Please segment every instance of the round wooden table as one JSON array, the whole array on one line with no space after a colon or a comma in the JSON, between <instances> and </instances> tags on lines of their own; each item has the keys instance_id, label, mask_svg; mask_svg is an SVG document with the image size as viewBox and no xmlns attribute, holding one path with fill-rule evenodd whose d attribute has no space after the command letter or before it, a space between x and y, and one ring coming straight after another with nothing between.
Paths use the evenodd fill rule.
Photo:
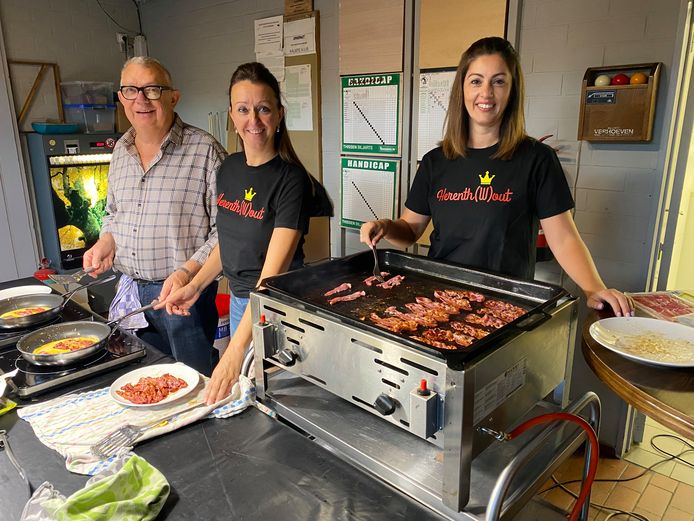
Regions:
<instances>
[{"instance_id":1,"label":"round wooden table","mask_svg":"<svg viewBox=\"0 0 694 521\"><path fill-rule=\"evenodd\" d=\"M593 371L608 387L629 404L653 419L689 439L694 439L694 368L679 369L648 365L632 361L603 347L592 338L589 332L590 325L600 319L613 315L594 311L589 313L583 331L582 350L587 363Z\"/></svg>"}]
</instances>

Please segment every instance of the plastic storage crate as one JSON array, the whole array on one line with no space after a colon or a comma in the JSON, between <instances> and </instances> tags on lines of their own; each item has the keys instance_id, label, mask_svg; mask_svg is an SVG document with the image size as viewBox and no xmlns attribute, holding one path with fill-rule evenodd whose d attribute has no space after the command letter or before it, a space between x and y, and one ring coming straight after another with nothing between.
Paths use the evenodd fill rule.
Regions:
<instances>
[{"instance_id":1,"label":"plastic storage crate","mask_svg":"<svg viewBox=\"0 0 694 521\"><path fill-rule=\"evenodd\" d=\"M61 82L61 90L64 104L69 105L85 104L96 105L106 105L114 103L113 98L114 84L111 82L75 81L71 82Z\"/></svg>"},{"instance_id":2,"label":"plastic storage crate","mask_svg":"<svg viewBox=\"0 0 694 521\"><path fill-rule=\"evenodd\" d=\"M115 104L66 104L64 107L65 119L67 123L72 123L79 124L82 131L86 133L109 132L114 132L115 120Z\"/></svg>"}]
</instances>

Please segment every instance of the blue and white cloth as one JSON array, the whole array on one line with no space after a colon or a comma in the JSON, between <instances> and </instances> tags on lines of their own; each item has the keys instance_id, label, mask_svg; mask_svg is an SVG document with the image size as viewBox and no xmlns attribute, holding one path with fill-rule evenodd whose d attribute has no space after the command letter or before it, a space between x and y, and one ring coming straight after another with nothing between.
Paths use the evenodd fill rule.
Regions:
<instances>
[{"instance_id":1,"label":"blue and white cloth","mask_svg":"<svg viewBox=\"0 0 694 521\"><path fill-rule=\"evenodd\" d=\"M132 311L141 307L137 282L127 275L122 274L118 284L116 294L109 307L109 321L114 320ZM144 313L139 313L120 321L119 326L124 329L131 330L145 329L148 325Z\"/></svg>"},{"instance_id":2,"label":"blue and white cloth","mask_svg":"<svg viewBox=\"0 0 694 521\"><path fill-rule=\"evenodd\" d=\"M179 400L161 407L143 408L122 406L111 397L109 387L84 393L65 395L45 402L20 409L17 415L30 423L37 437L43 444L59 453L66 458L66 467L69 471L80 474L95 475L108 466L118 455L130 452L133 447L125 447L109 459L102 460L90 453L90 447L124 424L147 425L181 410L181 414L163 425L147 431L136 441L138 442L167 433L204 418L227 418L240 413L255 402L255 387L250 379L242 375L228 396L213 405L186 410L193 404L202 402L210 379L201 375L202 385L183 400Z\"/></svg>"}]
</instances>

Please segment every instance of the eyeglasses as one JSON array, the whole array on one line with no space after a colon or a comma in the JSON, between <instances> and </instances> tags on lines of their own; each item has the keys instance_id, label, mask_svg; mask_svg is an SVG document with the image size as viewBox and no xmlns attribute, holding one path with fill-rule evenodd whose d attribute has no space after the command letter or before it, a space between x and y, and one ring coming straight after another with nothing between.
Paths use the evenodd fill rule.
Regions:
<instances>
[{"instance_id":1,"label":"eyeglasses","mask_svg":"<svg viewBox=\"0 0 694 521\"><path fill-rule=\"evenodd\" d=\"M132 86L120 86L119 91L126 100L135 100L137 97L139 92L143 92L144 96L149 100L156 100L160 99L163 91L174 90L173 88L167 86L155 85L147 85L142 87Z\"/></svg>"}]
</instances>

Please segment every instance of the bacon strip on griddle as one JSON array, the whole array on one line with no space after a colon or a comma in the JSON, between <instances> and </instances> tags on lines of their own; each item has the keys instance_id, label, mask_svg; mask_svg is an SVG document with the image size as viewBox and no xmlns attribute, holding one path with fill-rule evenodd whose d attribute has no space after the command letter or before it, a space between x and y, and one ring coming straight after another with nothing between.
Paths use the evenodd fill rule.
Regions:
<instances>
[{"instance_id":1,"label":"bacon strip on griddle","mask_svg":"<svg viewBox=\"0 0 694 521\"><path fill-rule=\"evenodd\" d=\"M464 347L471 345L476 339L472 337L459 332L455 332L438 328L431 328L424 331L421 336L428 339L443 342L453 342Z\"/></svg>"},{"instance_id":2,"label":"bacon strip on griddle","mask_svg":"<svg viewBox=\"0 0 694 521\"><path fill-rule=\"evenodd\" d=\"M470 346L476 339L473 337L465 334L461 332L454 332L453 335L456 343L464 347Z\"/></svg>"},{"instance_id":3,"label":"bacon strip on griddle","mask_svg":"<svg viewBox=\"0 0 694 521\"><path fill-rule=\"evenodd\" d=\"M432 317L426 314L410 313L405 313L399 310L395 306L391 306L385 309L385 313L391 316L394 316L404 320L411 320L415 321L418 325L426 327L436 327L437 321Z\"/></svg>"},{"instance_id":4,"label":"bacon strip on griddle","mask_svg":"<svg viewBox=\"0 0 694 521\"><path fill-rule=\"evenodd\" d=\"M415 299L417 303L423 306L428 309L434 309L441 310L449 314L455 314L459 313L459 309L455 306L438 301L433 301L426 297L416 296Z\"/></svg>"},{"instance_id":5,"label":"bacon strip on griddle","mask_svg":"<svg viewBox=\"0 0 694 521\"><path fill-rule=\"evenodd\" d=\"M323 295L327 297L332 295L338 293L351 289L352 285L347 282L340 285L325 293Z\"/></svg>"},{"instance_id":6,"label":"bacon strip on griddle","mask_svg":"<svg viewBox=\"0 0 694 521\"><path fill-rule=\"evenodd\" d=\"M485 314L481 316L471 313L465 317L465 321L472 324L496 328L494 329L498 329L507 324L503 321L489 314Z\"/></svg>"},{"instance_id":7,"label":"bacon strip on griddle","mask_svg":"<svg viewBox=\"0 0 694 521\"><path fill-rule=\"evenodd\" d=\"M418 326L417 322L410 320L406 320L396 317L386 317L388 318L381 317L375 313L371 313L370 319L379 326L396 333L400 333L404 331L413 332L417 330Z\"/></svg>"},{"instance_id":8,"label":"bacon strip on griddle","mask_svg":"<svg viewBox=\"0 0 694 521\"><path fill-rule=\"evenodd\" d=\"M455 294L462 298L464 298L470 301L479 302L483 302L486 300L485 296L479 293L467 290L447 290L447 293L451 294Z\"/></svg>"},{"instance_id":9,"label":"bacon strip on griddle","mask_svg":"<svg viewBox=\"0 0 694 521\"><path fill-rule=\"evenodd\" d=\"M526 313L524 309L509 303L497 300L490 299L485 302L484 307L477 311L480 313L483 309L485 313L492 314L492 315L508 323L518 318Z\"/></svg>"},{"instance_id":10,"label":"bacon strip on griddle","mask_svg":"<svg viewBox=\"0 0 694 521\"><path fill-rule=\"evenodd\" d=\"M404 306L413 313L433 318L435 320L438 322L448 322L449 318L449 314L441 309L435 308L428 308L421 304L417 303L408 303Z\"/></svg>"},{"instance_id":11,"label":"bacon strip on griddle","mask_svg":"<svg viewBox=\"0 0 694 521\"><path fill-rule=\"evenodd\" d=\"M368 286L372 286L375 281L376 283L377 279L375 276L371 276L363 280L363 282ZM380 276L384 278L390 275L390 273L388 272L382 271Z\"/></svg>"},{"instance_id":12,"label":"bacon strip on griddle","mask_svg":"<svg viewBox=\"0 0 694 521\"><path fill-rule=\"evenodd\" d=\"M400 275L395 275L389 279L384 282L376 285L379 287L385 289L391 289L396 286L400 285L405 278L404 276Z\"/></svg>"},{"instance_id":13,"label":"bacon strip on griddle","mask_svg":"<svg viewBox=\"0 0 694 521\"><path fill-rule=\"evenodd\" d=\"M477 339L483 338L489 334L489 332L485 330L473 327L472 325L462 322L458 321L454 321L450 323L451 328L464 333Z\"/></svg>"},{"instance_id":14,"label":"bacon strip on griddle","mask_svg":"<svg viewBox=\"0 0 694 521\"><path fill-rule=\"evenodd\" d=\"M335 297L329 300L328 303L329 305L333 305L338 302L343 302L352 301L357 299L366 295L365 291L357 291L348 295Z\"/></svg>"},{"instance_id":15,"label":"bacon strip on griddle","mask_svg":"<svg viewBox=\"0 0 694 521\"><path fill-rule=\"evenodd\" d=\"M472 307L468 299L464 298L459 295L454 291L450 290L435 290L434 293L435 298L446 304L456 307L458 310L462 310L471 311Z\"/></svg>"}]
</instances>

